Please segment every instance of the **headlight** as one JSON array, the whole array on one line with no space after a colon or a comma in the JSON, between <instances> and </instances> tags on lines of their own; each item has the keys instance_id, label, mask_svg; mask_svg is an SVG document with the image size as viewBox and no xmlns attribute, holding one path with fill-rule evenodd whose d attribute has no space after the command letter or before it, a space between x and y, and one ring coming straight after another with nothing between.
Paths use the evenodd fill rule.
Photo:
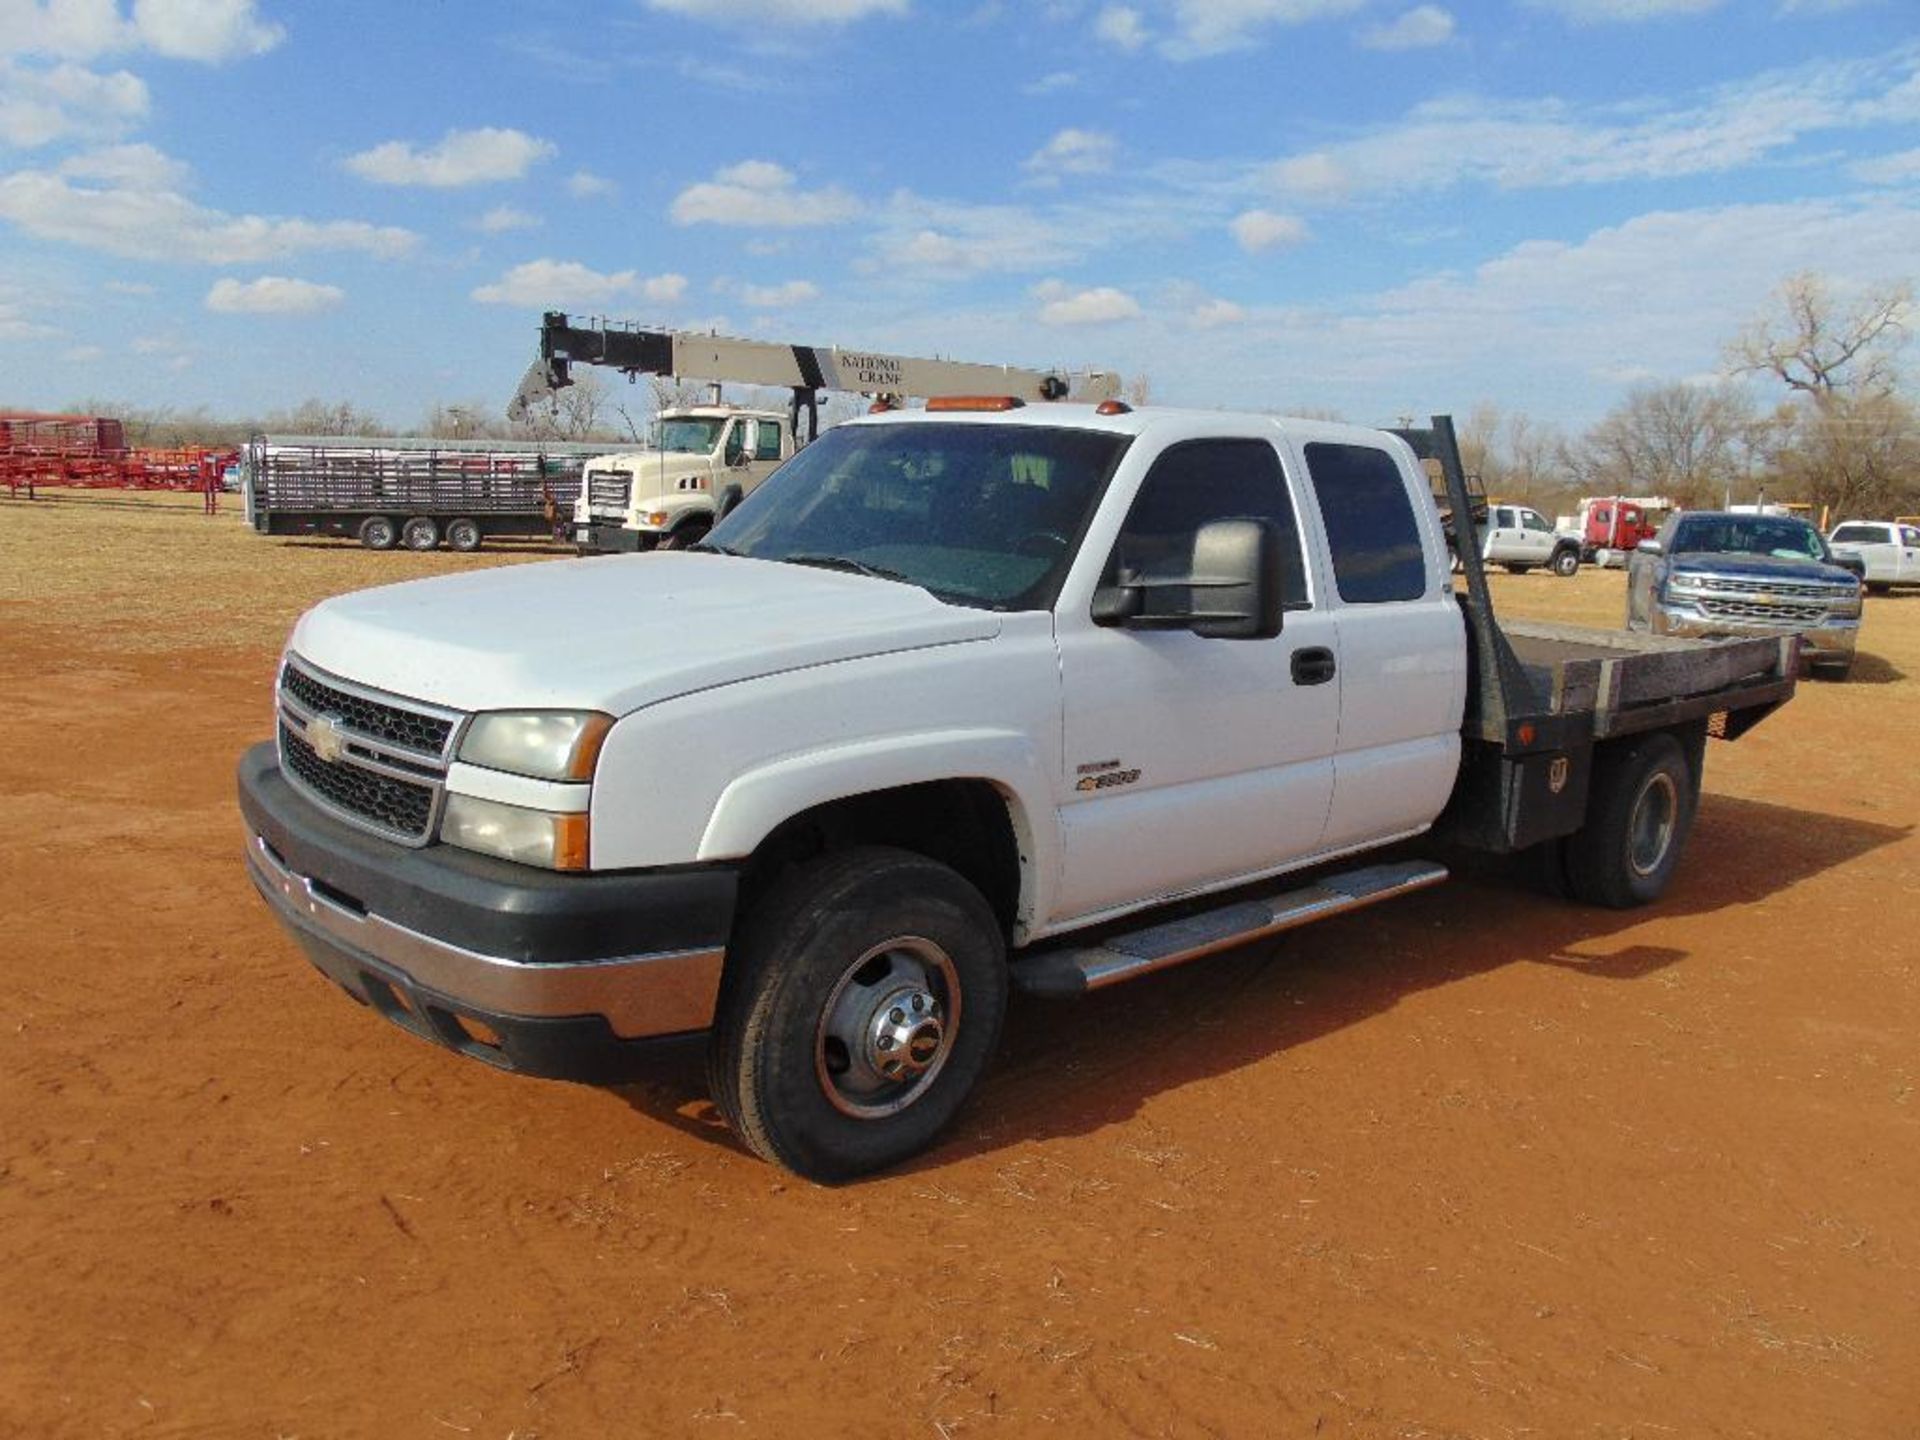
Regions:
<instances>
[{"instance_id":1,"label":"headlight","mask_svg":"<svg viewBox=\"0 0 1920 1440\"><path fill-rule=\"evenodd\" d=\"M589 867L589 816L584 813L557 814L514 806L457 793L448 794L439 835L444 842L521 863L555 870L582 871Z\"/></svg>"},{"instance_id":2,"label":"headlight","mask_svg":"<svg viewBox=\"0 0 1920 1440\"><path fill-rule=\"evenodd\" d=\"M466 763L519 775L557 781L591 780L602 742L613 723L612 717L595 712L487 712L474 717L460 746L459 758Z\"/></svg>"},{"instance_id":3,"label":"headlight","mask_svg":"<svg viewBox=\"0 0 1920 1440\"><path fill-rule=\"evenodd\" d=\"M1837 595L1830 607L1830 613L1840 617L1857 616L1862 613L1862 596L1860 588L1856 586L1850 594L1842 593Z\"/></svg>"},{"instance_id":4,"label":"headlight","mask_svg":"<svg viewBox=\"0 0 1920 1440\"><path fill-rule=\"evenodd\" d=\"M1708 588L1703 578L1688 574L1671 574L1667 582L1669 590L1676 593L1699 593Z\"/></svg>"}]
</instances>

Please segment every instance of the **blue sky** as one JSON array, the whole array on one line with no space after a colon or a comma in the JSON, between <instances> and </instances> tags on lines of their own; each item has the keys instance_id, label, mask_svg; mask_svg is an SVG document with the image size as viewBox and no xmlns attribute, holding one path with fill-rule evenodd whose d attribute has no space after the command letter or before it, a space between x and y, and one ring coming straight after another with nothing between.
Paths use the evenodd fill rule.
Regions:
<instances>
[{"instance_id":1,"label":"blue sky","mask_svg":"<svg viewBox=\"0 0 1920 1440\"><path fill-rule=\"evenodd\" d=\"M1726 341L1790 271L1817 267L1845 290L1920 274L1920 5L1914 0L1304 0L959 0L0 0L0 406L58 407L84 395L251 415L313 396L350 399L403 426L436 400L506 403L547 307L808 343L1144 373L1164 403L1321 410L1378 421L1488 401L1569 427L1596 419L1636 380L1708 377Z\"/></svg>"}]
</instances>

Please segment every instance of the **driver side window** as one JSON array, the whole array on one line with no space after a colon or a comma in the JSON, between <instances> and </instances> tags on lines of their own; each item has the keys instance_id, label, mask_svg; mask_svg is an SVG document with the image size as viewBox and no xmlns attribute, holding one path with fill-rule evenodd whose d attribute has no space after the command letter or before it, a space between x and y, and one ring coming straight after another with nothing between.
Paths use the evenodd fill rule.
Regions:
<instances>
[{"instance_id":1,"label":"driver side window","mask_svg":"<svg viewBox=\"0 0 1920 1440\"><path fill-rule=\"evenodd\" d=\"M745 422L737 420L729 423L723 446L723 457L725 462L729 464L737 463L744 458L746 449L744 433Z\"/></svg>"},{"instance_id":2,"label":"driver side window","mask_svg":"<svg viewBox=\"0 0 1920 1440\"><path fill-rule=\"evenodd\" d=\"M1103 584L1117 584L1124 578L1164 578L1189 572L1197 532L1204 523L1225 519L1254 519L1268 521L1278 532L1282 558L1283 602L1287 610L1310 607L1296 520L1276 450L1264 440L1196 440L1171 447L1155 461L1138 493L1106 567ZM1179 587L1146 591L1146 613L1179 613L1189 607L1190 596Z\"/></svg>"}]
</instances>

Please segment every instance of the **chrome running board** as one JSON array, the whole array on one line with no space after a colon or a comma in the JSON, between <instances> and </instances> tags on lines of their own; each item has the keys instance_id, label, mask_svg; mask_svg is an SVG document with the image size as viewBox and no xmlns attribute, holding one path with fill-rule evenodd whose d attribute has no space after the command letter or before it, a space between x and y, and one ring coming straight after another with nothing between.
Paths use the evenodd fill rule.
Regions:
<instances>
[{"instance_id":1,"label":"chrome running board","mask_svg":"<svg viewBox=\"0 0 1920 1440\"><path fill-rule=\"evenodd\" d=\"M1009 969L1013 986L1030 994L1073 997L1440 883L1449 875L1444 867L1424 861L1409 861L1370 867L1324 877L1309 886L1263 898L1237 901L1212 910L1108 938L1097 945L1043 950L1017 960Z\"/></svg>"}]
</instances>

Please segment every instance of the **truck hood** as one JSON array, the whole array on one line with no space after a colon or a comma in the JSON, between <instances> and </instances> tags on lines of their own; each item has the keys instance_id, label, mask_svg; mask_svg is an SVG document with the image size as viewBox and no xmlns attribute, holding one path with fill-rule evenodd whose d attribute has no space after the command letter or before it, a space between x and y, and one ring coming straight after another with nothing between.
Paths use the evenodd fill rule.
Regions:
<instances>
[{"instance_id":1,"label":"truck hood","mask_svg":"<svg viewBox=\"0 0 1920 1440\"><path fill-rule=\"evenodd\" d=\"M322 669L373 688L462 710L549 708L596 709L619 715L680 695L780 672L912 649L989 639L1001 629L997 614L947 604L911 585L787 564L715 555L671 552L523 565L380 587L327 600L307 613L295 628L290 648Z\"/></svg>"},{"instance_id":2,"label":"truck hood","mask_svg":"<svg viewBox=\"0 0 1920 1440\"><path fill-rule=\"evenodd\" d=\"M1762 580L1792 581L1797 580L1838 582L1855 580L1854 573L1845 568L1814 560L1730 553L1702 552L1682 552L1671 557L1670 573L1705 573Z\"/></svg>"}]
</instances>

